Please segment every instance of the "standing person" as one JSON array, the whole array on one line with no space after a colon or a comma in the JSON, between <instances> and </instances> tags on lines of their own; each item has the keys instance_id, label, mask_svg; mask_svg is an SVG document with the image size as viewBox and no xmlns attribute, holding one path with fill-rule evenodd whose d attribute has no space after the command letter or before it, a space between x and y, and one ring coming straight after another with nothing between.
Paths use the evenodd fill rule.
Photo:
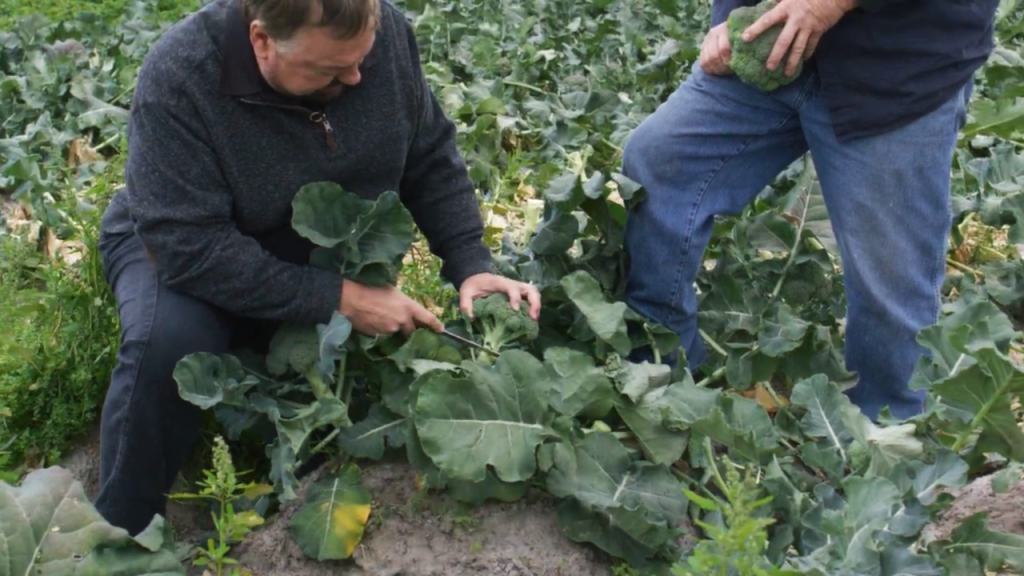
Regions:
<instances>
[{"instance_id":1,"label":"standing person","mask_svg":"<svg viewBox=\"0 0 1024 576\"><path fill-rule=\"evenodd\" d=\"M910 391L906 383L924 349L914 341L919 330L937 320L950 224L950 168L959 129L963 126L974 74L993 48L993 25L997 0L781 0L748 29L747 42L777 22L785 25L765 65L772 71L784 66L790 77L802 58L807 61L794 81L768 93L741 81L730 70L731 47L726 20L731 10L756 1L715 0L711 26L691 75L629 138L623 160L623 172L646 188L647 200L629 214L625 243L632 264L627 279L627 303L677 333L693 367L706 359L705 344L698 335L696 297L693 284L717 214L738 214L782 170L809 150L813 157L842 259L848 308L846 366L860 376L849 397L872 419L887 405L895 417L908 417L922 410L923 393Z\"/></svg>"},{"instance_id":2,"label":"standing person","mask_svg":"<svg viewBox=\"0 0 1024 576\"><path fill-rule=\"evenodd\" d=\"M115 196L103 219L101 248L106 274L118 303L123 330L121 345L102 414L99 510L109 522L136 534L165 509L166 496L198 436L201 411L179 397L171 372L182 357L195 352L227 353L234 338L256 324L286 321L327 324L336 310L350 319L357 331L372 335L442 327L437 318L396 288L367 287L307 264L312 245L291 230L290 202L305 183L330 180L368 199L395 189L443 264L441 274L459 289L461 309L468 313L475 298L497 292L507 293L514 309L527 304L533 318L539 315L540 295L535 287L494 275L471 180L456 147L454 124L446 118L423 76L413 30L396 7L377 0L217 0L170 29L151 48L141 68L131 107L125 188Z\"/></svg>"}]
</instances>

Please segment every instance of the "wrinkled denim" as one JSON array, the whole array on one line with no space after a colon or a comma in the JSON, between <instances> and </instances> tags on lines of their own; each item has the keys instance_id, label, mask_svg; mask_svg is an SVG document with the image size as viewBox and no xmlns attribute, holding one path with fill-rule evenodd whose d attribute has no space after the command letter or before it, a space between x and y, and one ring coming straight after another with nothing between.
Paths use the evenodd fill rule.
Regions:
<instances>
[{"instance_id":1,"label":"wrinkled denim","mask_svg":"<svg viewBox=\"0 0 1024 576\"><path fill-rule=\"evenodd\" d=\"M841 256L848 307L846 339L846 367L860 376L848 396L872 419L887 405L896 417L908 417L923 410L923 392L909 390L907 383L920 355L926 351L914 340L920 329L937 321L950 225L950 168L959 129L964 125L972 84L934 111L909 124L882 135L841 142L835 136L817 74L809 65L797 80L769 94L744 84L735 77L707 75L698 65L672 95L631 134L624 153L623 173L645 187L647 199L628 215L625 245L629 258L626 301L639 312L676 332L692 368L706 360L705 342L699 337L694 282L716 215L737 215L784 169L809 150L815 164Z\"/></svg>"},{"instance_id":2,"label":"wrinkled denim","mask_svg":"<svg viewBox=\"0 0 1024 576\"><path fill-rule=\"evenodd\" d=\"M180 397L173 375L174 366L182 357L195 352L226 353L234 345L250 345L257 349L266 342L274 324L237 318L202 301L169 289L162 285L138 238L132 232L112 234L103 232L99 244L107 281L112 288L118 307L122 329L121 342L101 416L100 489L94 504L107 521L136 535L148 525L155 514L165 515L167 496L180 470L194 449L202 423L202 410Z\"/></svg>"}]
</instances>

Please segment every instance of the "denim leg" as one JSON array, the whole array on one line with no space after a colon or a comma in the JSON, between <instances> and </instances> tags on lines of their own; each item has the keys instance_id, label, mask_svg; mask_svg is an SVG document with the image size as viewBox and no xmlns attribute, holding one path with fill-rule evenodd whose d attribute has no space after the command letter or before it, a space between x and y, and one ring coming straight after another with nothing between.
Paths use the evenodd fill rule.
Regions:
<instances>
[{"instance_id":1,"label":"denim leg","mask_svg":"<svg viewBox=\"0 0 1024 576\"><path fill-rule=\"evenodd\" d=\"M938 320L950 224L950 168L958 131L963 125L971 86L933 112L907 126L876 136L845 143L836 142L823 97L817 91L801 110L801 119L822 186L824 198L840 251L848 306L846 337L847 368L858 373L858 384L847 393L866 415L875 419L882 408L888 405L893 416L904 419L923 410L924 393L911 391L906 385L921 354L926 352L915 340L919 330Z\"/></svg>"},{"instance_id":2,"label":"denim leg","mask_svg":"<svg viewBox=\"0 0 1024 576\"><path fill-rule=\"evenodd\" d=\"M100 490L94 505L109 522L136 534L146 527L155 514L165 514L166 496L197 439L201 424L201 412L199 408L181 399L171 373L177 361L189 353L203 351L215 353L225 352L229 349L232 321L228 315L204 303L166 288L159 283L154 269L135 234L103 236L101 245L106 275L117 301L122 325L122 341L101 416Z\"/></svg>"},{"instance_id":3,"label":"denim leg","mask_svg":"<svg viewBox=\"0 0 1024 576\"><path fill-rule=\"evenodd\" d=\"M623 159L623 174L645 187L646 199L629 212L624 243L630 262L627 274L625 301L641 314L668 327L678 335L691 369L702 364L706 356L703 339L698 337L695 278L712 231L715 215L737 215L778 173L806 152L807 147L796 110L804 100L809 80L807 75L770 94L746 85L733 76L709 76L697 66L677 90L629 136ZM675 364L674 355L665 361Z\"/></svg>"}]
</instances>

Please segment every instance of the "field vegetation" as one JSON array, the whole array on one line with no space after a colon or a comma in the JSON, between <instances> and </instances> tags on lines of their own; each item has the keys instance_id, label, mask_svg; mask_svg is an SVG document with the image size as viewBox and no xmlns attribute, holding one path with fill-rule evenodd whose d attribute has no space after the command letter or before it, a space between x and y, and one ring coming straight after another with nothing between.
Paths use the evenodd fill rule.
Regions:
<instances>
[{"instance_id":1,"label":"field vegetation","mask_svg":"<svg viewBox=\"0 0 1024 576\"><path fill-rule=\"evenodd\" d=\"M776 178L743 214L719 219L700 278L701 326L711 354L698 376L659 363L676 345L674 335L623 305L622 238L626 205L643 200L644 190L618 171L629 133L687 77L711 15L708 0L395 0L414 24L428 81L456 125L501 273L534 282L546 303L536 335L506 343L496 358L419 331L410 338L365 338L338 315L326 326L284 326L265 355L248 351L183 358L175 374L182 397L208 410L200 470L187 471L195 496L212 499L215 533L183 562L170 525L158 517L147 533L133 539L108 527L93 511L58 506L37 513L47 527L91 527L74 547L63 547L9 511L39 492L88 500L60 463L96 424L118 343L118 317L95 250L100 214L123 177L125 124L138 65L162 30L201 5L187 0L0 1L0 190L4 195L0 255L0 530L9 540L0 553L19 575L39 566L48 573L161 574L180 574L195 561L216 575L232 573L231 548L283 506L294 506L289 535L310 559L349 559L372 524L362 468L396 455L414 468L425 495L439 491L473 507L489 500L516 502L535 489L554 496L559 526L568 539L600 550L619 574L871 576L1024 573L1024 536L993 530L982 511L939 539L924 531L955 500L948 492L994 472L993 486L1004 491L1020 479L1024 447L1019 396L1024 392L1024 258L1024 8L1011 0L1001 3L994 55L978 75L970 113L952 163L954 210L942 319L918 337L932 354L921 362L910 385L929 391L928 410L907 421L866 419L841 393L854 379L843 363L844 292L842 270L811 158L801 158ZM462 334L483 342L483 327L460 316L452 289L437 279L438 264L394 195L362 203L331 183L312 183L296 193L294 228L321 246L316 265L343 265L349 276L373 283L396 282ZM627 362L633 348L649 345L656 349L656 363ZM387 241L356 253L376 232L386 232ZM304 471L319 468L315 483L304 483Z\"/></svg>"}]
</instances>

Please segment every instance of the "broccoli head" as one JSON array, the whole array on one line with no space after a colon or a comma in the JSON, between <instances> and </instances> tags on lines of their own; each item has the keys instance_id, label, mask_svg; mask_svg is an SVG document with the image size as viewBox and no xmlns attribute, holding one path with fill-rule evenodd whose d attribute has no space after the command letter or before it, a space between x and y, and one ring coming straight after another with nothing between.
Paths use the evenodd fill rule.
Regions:
<instances>
[{"instance_id":1,"label":"broccoli head","mask_svg":"<svg viewBox=\"0 0 1024 576\"><path fill-rule=\"evenodd\" d=\"M777 24L762 33L751 42L745 42L742 38L742 32L776 4L773 0L762 0L759 4L752 6L742 6L731 11L727 21L728 36L731 47L730 66L739 79L746 83L760 88L765 91L771 91L790 83L798 77L803 67L802 61L798 66L795 74L791 77L785 76L785 63L788 57L788 52L774 72L766 68L766 62L783 28L783 23Z\"/></svg>"},{"instance_id":2,"label":"broccoli head","mask_svg":"<svg viewBox=\"0 0 1024 576\"><path fill-rule=\"evenodd\" d=\"M287 372L289 368L296 373L304 375L311 370L320 359L320 347L319 336L315 325L306 325L287 322L281 325L271 339L266 360L268 372L274 376L281 376Z\"/></svg>"},{"instance_id":3,"label":"broccoli head","mask_svg":"<svg viewBox=\"0 0 1024 576\"><path fill-rule=\"evenodd\" d=\"M539 333L539 324L529 316L528 307L525 302L518 311L513 310L509 302L507 294L501 293L494 293L485 297L475 300L473 306L473 325L477 332L481 334L483 339L483 345L493 351L499 351L504 347L515 342L526 342L536 339Z\"/></svg>"},{"instance_id":4,"label":"broccoli head","mask_svg":"<svg viewBox=\"0 0 1024 576\"><path fill-rule=\"evenodd\" d=\"M320 359L320 339L316 326L286 322L281 325L271 339L265 362L269 374L276 377L283 376L290 370L306 378L309 382L317 398L330 394L317 366Z\"/></svg>"},{"instance_id":5,"label":"broccoli head","mask_svg":"<svg viewBox=\"0 0 1024 576\"><path fill-rule=\"evenodd\" d=\"M832 280L818 263L811 261L807 261L796 265L792 268L784 281L780 294L787 301L803 304L816 299L825 300L830 296L832 289Z\"/></svg>"}]
</instances>

